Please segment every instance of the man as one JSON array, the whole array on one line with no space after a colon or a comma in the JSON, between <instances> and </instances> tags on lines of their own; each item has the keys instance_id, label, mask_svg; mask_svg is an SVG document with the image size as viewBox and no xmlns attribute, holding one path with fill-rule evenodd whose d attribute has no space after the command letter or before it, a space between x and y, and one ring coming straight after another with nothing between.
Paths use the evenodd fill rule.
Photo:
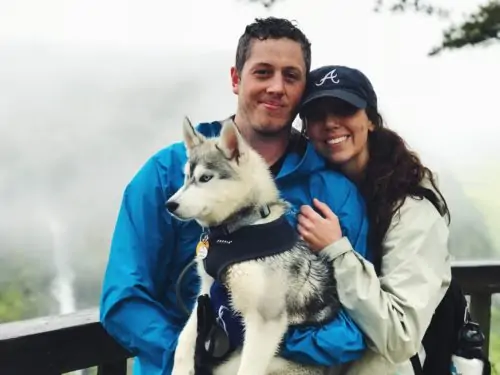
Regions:
<instances>
[{"instance_id":1,"label":"man","mask_svg":"<svg viewBox=\"0 0 500 375\"><path fill-rule=\"evenodd\" d=\"M134 375L170 374L178 336L187 318L176 302L176 284L182 271L193 258L196 246L201 234L201 228L194 222L179 222L167 213L163 203L183 184L183 167L186 161L186 151L183 143L176 143L162 150L149 159L128 185L125 190L112 242L109 261L104 280L101 307L101 320L106 330L122 345L136 355ZM234 120L245 139L267 161L273 172L282 195L298 210L302 204L310 204L315 197L328 204L339 217L343 231L361 255L366 256L367 222L365 218L363 202L352 184L344 177L327 169L324 161L308 143L301 148L290 140L291 126L303 93L311 62L310 43L302 32L287 20L268 17L248 25L238 44L235 66L231 70L232 90L238 97L238 105ZM324 327L291 329L284 343L283 355L301 362L331 365L349 361L360 357L365 348L361 333L346 315L342 314L337 319ZM193 267L182 283L182 296L194 301L198 285ZM219 122L199 124L198 130L208 136L217 136L221 126Z\"/></svg>"}]
</instances>

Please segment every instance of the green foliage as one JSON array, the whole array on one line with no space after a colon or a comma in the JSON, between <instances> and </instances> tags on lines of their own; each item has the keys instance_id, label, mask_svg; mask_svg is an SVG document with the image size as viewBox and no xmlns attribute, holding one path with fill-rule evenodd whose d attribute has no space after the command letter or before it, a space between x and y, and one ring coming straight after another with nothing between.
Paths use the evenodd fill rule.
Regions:
<instances>
[{"instance_id":1,"label":"green foliage","mask_svg":"<svg viewBox=\"0 0 500 375\"><path fill-rule=\"evenodd\" d=\"M50 291L50 275L47 267L40 267L40 262L23 258L19 258L5 253L0 259L0 323L26 319L48 314L54 304Z\"/></svg>"},{"instance_id":2,"label":"green foliage","mask_svg":"<svg viewBox=\"0 0 500 375\"><path fill-rule=\"evenodd\" d=\"M500 374L500 335L496 334L493 334L490 339L490 362L492 366L492 375L496 375Z\"/></svg>"},{"instance_id":3,"label":"green foliage","mask_svg":"<svg viewBox=\"0 0 500 375\"><path fill-rule=\"evenodd\" d=\"M435 6L430 3L424 1L418 0L400 0L394 1L389 4L384 0L376 0L374 11L379 12L386 8L391 12L399 13L407 11L415 11L420 13L424 13L428 15L436 15L442 17L446 17L449 15L449 11L443 8Z\"/></svg>"},{"instance_id":4,"label":"green foliage","mask_svg":"<svg viewBox=\"0 0 500 375\"><path fill-rule=\"evenodd\" d=\"M500 0L491 0L485 5L481 6L475 11L468 15L464 21L451 25L443 31L443 38L440 44L430 50L429 56L435 56L446 50L454 50L462 48L466 46L475 46L481 44L500 40ZM413 11L431 16L437 16L443 18L449 18L452 11L433 5L432 1L412 0L375 0L374 12L388 11L395 13L401 13L409 11ZM253 3L259 3L268 9L279 0L247 0Z\"/></svg>"},{"instance_id":5,"label":"green foliage","mask_svg":"<svg viewBox=\"0 0 500 375\"><path fill-rule=\"evenodd\" d=\"M490 361L492 365L492 375L500 375L500 309L496 308L492 308L491 325L490 348Z\"/></svg>"},{"instance_id":6,"label":"green foliage","mask_svg":"<svg viewBox=\"0 0 500 375\"><path fill-rule=\"evenodd\" d=\"M277 2L279 0L248 0L249 2L254 3L258 3L262 4L265 8L269 8Z\"/></svg>"},{"instance_id":7,"label":"green foliage","mask_svg":"<svg viewBox=\"0 0 500 375\"><path fill-rule=\"evenodd\" d=\"M441 45L431 50L429 55L434 56L445 50L459 49L466 46L474 46L486 42L496 41L500 40L500 1L495 0L491 0L487 5L480 6L478 10L469 15L465 21L457 25L453 25L444 31Z\"/></svg>"},{"instance_id":8,"label":"green foliage","mask_svg":"<svg viewBox=\"0 0 500 375\"><path fill-rule=\"evenodd\" d=\"M23 291L20 288L13 285L9 285L0 290L0 323L3 322L13 321L21 319L26 313L26 304Z\"/></svg>"}]
</instances>

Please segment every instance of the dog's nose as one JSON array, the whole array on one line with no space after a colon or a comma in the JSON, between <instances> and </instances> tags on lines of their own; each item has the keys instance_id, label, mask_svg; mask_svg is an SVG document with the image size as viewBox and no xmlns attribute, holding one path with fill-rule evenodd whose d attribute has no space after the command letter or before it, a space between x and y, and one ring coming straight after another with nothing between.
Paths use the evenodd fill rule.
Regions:
<instances>
[{"instance_id":1,"label":"dog's nose","mask_svg":"<svg viewBox=\"0 0 500 375\"><path fill-rule=\"evenodd\" d=\"M177 202L173 201L167 201L166 203L166 207L168 211L172 213L176 211L176 210L179 206L179 204Z\"/></svg>"}]
</instances>

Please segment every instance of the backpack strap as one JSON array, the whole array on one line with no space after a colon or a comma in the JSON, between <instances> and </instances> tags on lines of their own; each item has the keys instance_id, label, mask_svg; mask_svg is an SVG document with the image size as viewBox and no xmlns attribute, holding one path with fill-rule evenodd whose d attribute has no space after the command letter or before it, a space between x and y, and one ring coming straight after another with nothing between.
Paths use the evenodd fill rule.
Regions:
<instances>
[{"instance_id":1,"label":"backpack strap","mask_svg":"<svg viewBox=\"0 0 500 375\"><path fill-rule=\"evenodd\" d=\"M415 375L424 375L423 369L419 358L418 353L411 357L410 359L413 369Z\"/></svg>"}]
</instances>

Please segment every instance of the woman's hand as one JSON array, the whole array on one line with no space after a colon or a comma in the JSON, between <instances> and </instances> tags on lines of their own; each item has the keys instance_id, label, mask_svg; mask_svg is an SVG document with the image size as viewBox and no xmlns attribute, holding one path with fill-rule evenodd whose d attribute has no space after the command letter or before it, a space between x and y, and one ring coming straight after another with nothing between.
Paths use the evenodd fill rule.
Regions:
<instances>
[{"instance_id":1,"label":"woman's hand","mask_svg":"<svg viewBox=\"0 0 500 375\"><path fill-rule=\"evenodd\" d=\"M321 214L319 214L311 207L307 205L302 206L298 215L298 231L302 237L309 245L314 252L318 252L330 244L342 238L342 233L338 218L330 209L327 205L314 198L313 200L313 204Z\"/></svg>"}]
</instances>

